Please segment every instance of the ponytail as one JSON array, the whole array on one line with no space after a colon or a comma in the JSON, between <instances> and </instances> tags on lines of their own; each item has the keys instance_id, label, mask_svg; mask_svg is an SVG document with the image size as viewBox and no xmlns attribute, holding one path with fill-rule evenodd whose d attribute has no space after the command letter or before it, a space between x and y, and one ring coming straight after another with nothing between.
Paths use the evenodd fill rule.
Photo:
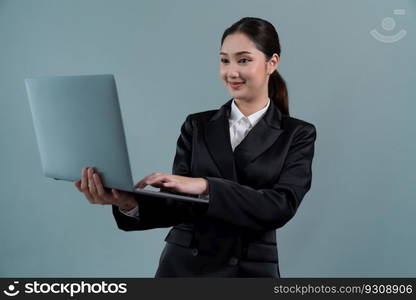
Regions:
<instances>
[{"instance_id":1,"label":"ponytail","mask_svg":"<svg viewBox=\"0 0 416 300\"><path fill-rule=\"evenodd\" d=\"M276 69L271 75L269 79L268 87L268 91L269 97L282 113L283 114L289 116L288 97L288 90L285 81L282 77L278 72Z\"/></svg>"}]
</instances>

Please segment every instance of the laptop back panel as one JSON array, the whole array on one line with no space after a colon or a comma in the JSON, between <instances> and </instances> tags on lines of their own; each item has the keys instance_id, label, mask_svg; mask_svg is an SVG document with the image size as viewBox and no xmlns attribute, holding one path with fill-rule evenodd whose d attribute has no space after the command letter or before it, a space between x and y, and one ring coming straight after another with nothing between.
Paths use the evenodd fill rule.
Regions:
<instances>
[{"instance_id":1,"label":"laptop back panel","mask_svg":"<svg viewBox=\"0 0 416 300\"><path fill-rule=\"evenodd\" d=\"M127 191L134 191L126 142L116 86L113 75L56 76L31 78L25 80L42 166L44 176L52 178L70 181L80 180L82 167L95 166L101 177L105 186Z\"/></svg>"}]
</instances>

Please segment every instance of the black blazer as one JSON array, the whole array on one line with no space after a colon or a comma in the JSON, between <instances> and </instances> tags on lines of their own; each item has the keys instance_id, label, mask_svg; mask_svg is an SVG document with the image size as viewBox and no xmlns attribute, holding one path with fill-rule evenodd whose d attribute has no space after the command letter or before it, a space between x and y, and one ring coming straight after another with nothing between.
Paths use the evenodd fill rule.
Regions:
<instances>
[{"instance_id":1,"label":"black blazer","mask_svg":"<svg viewBox=\"0 0 416 300\"><path fill-rule=\"evenodd\" d=\"M313 124L282 114L272 100L267 111L239 145L232 151L230 140L228 119L231 107L232 98L219 109L190 114L182 125L174 160L172 173L185 176L206 178L209 183L209 204L180 201L140 195L135 195L139 204L140 216L139 220L120 213L117 206L113 206L113 214L119 228L124 231L141 230L173 226L165 238L166 244L161 255L156 277L194 277L201 276L218 277L280 277L276 237L276 229L282 227L294 216L299 205L311 186L312 172L312 162L316 137L316 130Z\"/></svg>"}]
</instances>

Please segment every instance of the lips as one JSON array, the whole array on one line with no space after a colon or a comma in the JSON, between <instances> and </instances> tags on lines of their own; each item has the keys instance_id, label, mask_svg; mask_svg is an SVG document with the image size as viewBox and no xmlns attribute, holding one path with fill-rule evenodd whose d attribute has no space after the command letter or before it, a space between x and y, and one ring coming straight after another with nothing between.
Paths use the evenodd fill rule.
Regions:
<instances>
[{"instance_id":1,"label":"lips","mask_svg":"<svg viewBox=\"0 0 416 300\"><path fill-rule=\"evenodd\" d=\"M243 82L229 82L230 86L233 88L237 88L243 85L245 83Z\"/></svg>"}]
</instances>

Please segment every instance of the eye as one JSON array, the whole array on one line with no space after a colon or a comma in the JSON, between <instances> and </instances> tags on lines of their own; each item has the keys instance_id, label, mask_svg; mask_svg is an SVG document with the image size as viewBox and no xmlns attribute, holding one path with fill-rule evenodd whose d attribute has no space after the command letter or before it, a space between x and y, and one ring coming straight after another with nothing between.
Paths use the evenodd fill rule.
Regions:
<instances>
[{"instance_id":1,"label":"eye","mask_svg":"<svg viewBox=\"0 0 416 300\"><path fill-rule=\"evenodd\" d=\"M242 59L240 59L239 62L243 61L243 60L247 61L251 61L251 60L244 58Z\"/></svg>"},{"instance_id":2,"label":"eye","mask_svg":"<svg viewBox=\"0 0 416 300\"><path fill-rule=\"evenodd\" d=\"M252 61L252 60L245 58L243 58L239 60L239 62L246 61L246 62L251 61ZM228 63L228 59L221 59L221 62L224 63Z\"/></svg>"}]
</instances>

